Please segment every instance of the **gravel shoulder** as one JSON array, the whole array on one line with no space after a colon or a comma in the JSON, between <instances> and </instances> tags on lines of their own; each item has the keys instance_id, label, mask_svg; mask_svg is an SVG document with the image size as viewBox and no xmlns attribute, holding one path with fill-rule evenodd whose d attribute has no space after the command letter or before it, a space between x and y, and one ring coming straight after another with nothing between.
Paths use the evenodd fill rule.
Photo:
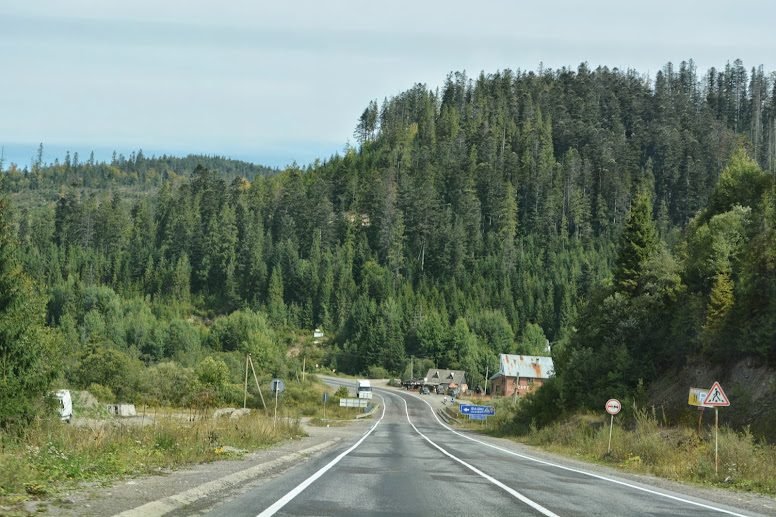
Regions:
<instances>
[{"instance_id":1,"label":"gravel shoulder","mask_svg":"<svg viewBox=\"0 0 776 517\"><path fill-rule=\"evenodd\" d=\"M336 427L319 427L302 424L309 436L285 442L269 448L245 454L239 459L226 460L192 466L118 481L108 486L93 485L59 495L56 499L26 502L25 508L28 512L59 517L101 517L129 511L155 501L166 500L176 500L181 493L193 492L199 487L211 487L211 492L193 504L183 506L181 515L192 515L205 512L215 503L253 488L351 438L362 434L374 420L364 419ZM240 478L240 473L258 472L262 474L237 482L226 481L220 489L213 491L212 487L221 479L234 480ZM141 515L154 515L150 508L136 512ZM270 472L262 472L261 465L272 465Z\"/></svg>"}]
</instances>

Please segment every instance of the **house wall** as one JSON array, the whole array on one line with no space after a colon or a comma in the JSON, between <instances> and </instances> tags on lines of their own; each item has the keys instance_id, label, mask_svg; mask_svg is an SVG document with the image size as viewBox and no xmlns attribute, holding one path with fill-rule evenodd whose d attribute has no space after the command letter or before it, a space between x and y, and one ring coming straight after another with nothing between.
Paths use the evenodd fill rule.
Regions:
<instances>
[{"instance_id":1,"label":"house wall","mask_svg":"<svg viewBox=\"0 0 776 517\"><path fill-rule=\"evenodd\" d=\"M494 380L491 393L498 396L513 396L516 390L519 397L524 397L543 384L543 379L539 378L533 378L521 377L519 378L502 376Z\"/></svg>"}]
</instances>

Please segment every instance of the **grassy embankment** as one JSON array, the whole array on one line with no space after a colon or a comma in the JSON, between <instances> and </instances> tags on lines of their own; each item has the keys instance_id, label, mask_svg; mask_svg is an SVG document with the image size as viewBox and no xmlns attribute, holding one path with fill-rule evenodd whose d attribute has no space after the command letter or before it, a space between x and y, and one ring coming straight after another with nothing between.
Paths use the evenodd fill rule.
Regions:
<instances>
[{"instance_id":1,"label":"grassy embankment","mask_svg":"<svg viewBox=\"0 0 776 517\"><path fill-rule=\"evenodd\" d=\"M13 434L0 432L0 507L15 508L23 501L38 498L50 499L67 490L95 483L109 483L128 476L153 473L185 465L239 457L240 453L233 450L250 451L268 447L279 442L305 436L299 420L305 416L319 421L323 414L322 392L331 390L323 385L307 381L303 387L291 383L279 398L277 425L273 425L274 399L267 399L268 409L255 411L236 420L226 417L211 419L212 410L196 419L191 411L172 408L150 410L132 421L108 416L100 406L79 410L76 399L74 424L66 424L53 417L41 418L22 431ZM361 410L355 408L340 408L338 398L330 396L325 417L333 423L352 418Z\"/></svg>"},{"instance_id":2,"label":"grassy embankment","mask_svg":"<svg viewBox=\"0 0 776 517\"><path fill-rule=\"evenodd\" d=\"M767 494L776 496L776 447L758 440L747 430L740 432L723 425L719 429L719 449L718 472L715 474L715 449L713 417L706 419L699 436L696 427L665 425L654 410L636 409L630 417L621 414L615 417L612 432L611 452L607 451L610 427L608 415L579 414L562 422L538 429L532 425L528 433L515 436L514 415L510 402L497 402L496 416L485 423L463 420L465 426L539 447L544 450L620 469L626 472L652 475L674 480Z\"/></svg>"}]
</instances>

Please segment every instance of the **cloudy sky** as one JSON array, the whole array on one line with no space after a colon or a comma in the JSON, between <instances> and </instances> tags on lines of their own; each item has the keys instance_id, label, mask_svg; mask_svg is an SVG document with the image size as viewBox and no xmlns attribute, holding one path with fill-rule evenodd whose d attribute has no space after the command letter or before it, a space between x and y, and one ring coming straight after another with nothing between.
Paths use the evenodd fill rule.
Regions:
<instances>
[{"instance_id":1,"label":"cloudy sky","mask_svg":"<svg viewBox=\"0 0 776 517\"><path fill-rule=\"evenodd\" d=\"M394 0L390 2L297 0L275 1L135 0L128 2L101 0L0 0L0 146L4 147L5 163L27 165L42 141L47 162L77 150L84 159L93 149L98 159L108 159L114 149L123 154L142 148L145 154L218 154L279 167L295 161L302 165L341 151L351 137L358 117L370 100L392 96L420 82L435 90L449 72L465 70L470 76L506 68L577 67L582 61L654 75L665 63L694 59L700 72L741 57L747 69L762 64L768 72L776 69L776 2L769 0L730 0L626 2L605 0L524 2L518 1Z\"/></svg>"}]
</instances>

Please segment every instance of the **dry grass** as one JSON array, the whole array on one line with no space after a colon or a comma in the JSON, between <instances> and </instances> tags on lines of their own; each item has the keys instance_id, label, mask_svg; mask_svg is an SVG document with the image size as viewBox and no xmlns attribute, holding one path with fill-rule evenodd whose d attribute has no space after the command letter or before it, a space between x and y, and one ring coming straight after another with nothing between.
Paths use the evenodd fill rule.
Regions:
<instances>
[{"instance_id":1,"label":"dry grass","mask_svg":"<svg viewBox=\"0 0 776 517\"><path fill-rule=\"evenodd\" d=\"M0 453L0 505L14 504L20 500L54 494L64 489L73 488L83 483L106 482L130 475L156 472L186 464L206 462L238 455L226 447L244 450L260 449L286 439L303 435L297 419L280 419L274 428L271 416L255 414L232 420L228 418L213 419L207 418L190 422L180 418L158 419L154 424L145 426L129 425L119 420L96 422L89 426L79 427L62 423L56 420L40 420L29 427L22 436L0 435L2 446Z\"/></svg>"},{"instance_id":2,"label":"dry grass","mask_svg":"<svg viewBox=\"0 0 776 517\"><path fill-rule=\"evenodd\" d=\"M747 431L737 432L727 427L719 428L719 471L715 474L714 426L704 426L699 437L697 429L664 426L652 411L637 410L633 424L625 428L616 418L612 433L611 453L607 452L609 432L609 418L589 415L580 415L566 422L538 430L533 428L530 434L522 438L527 443L540 446L547 450L606 464L612 464L629 472L650 474L674 480L689 481L769 494L776 494L776 447L759 442Z\"/></svg>"}]
</instances>

